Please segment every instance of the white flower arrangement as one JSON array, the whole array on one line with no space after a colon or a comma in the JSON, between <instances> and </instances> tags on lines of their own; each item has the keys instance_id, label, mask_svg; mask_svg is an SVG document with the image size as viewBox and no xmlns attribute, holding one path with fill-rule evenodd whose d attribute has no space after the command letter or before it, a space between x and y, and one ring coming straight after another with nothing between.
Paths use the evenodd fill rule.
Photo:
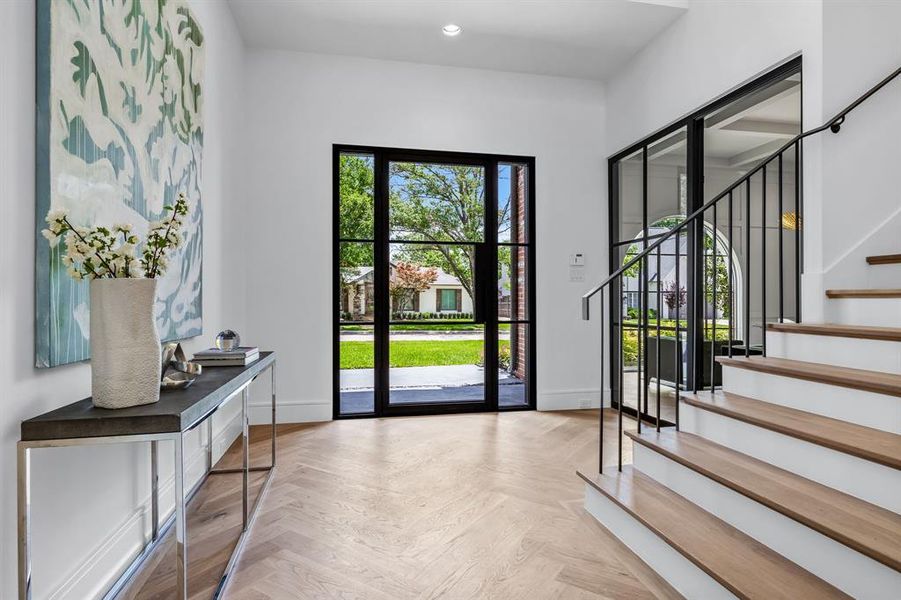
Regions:
<instances>
[{"instance_id":1,"label":"white flower arrangement","mask_svg":"<svg viewBox=\"0 0 901 600\"><path fill-rule=\"evenodd\" d=\"M175 204L163 206L166 216L163 220L151 222L138 259L136 253L141 240L133 233L131 224L118 224L110 228L99 226L89 228L72 226L64 210L53 210L45 217L49 228L42 230L42 235L48 240L51 247L56 247L62 239L65 244L66 253L61 259L71 277L76 280L106 278L156 278L163 274L168 264L167 253L183 244L183 238L180 232L188 211L187 201L184 194L180 194Z\"/></svg>"}]
</instances>

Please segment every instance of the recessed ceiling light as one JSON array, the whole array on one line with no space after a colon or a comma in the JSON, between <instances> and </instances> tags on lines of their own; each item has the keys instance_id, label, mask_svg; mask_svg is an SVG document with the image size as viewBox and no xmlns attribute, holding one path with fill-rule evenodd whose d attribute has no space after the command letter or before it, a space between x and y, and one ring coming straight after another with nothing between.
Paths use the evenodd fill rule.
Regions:
<instances>
[{"instance_id":1,"label":"recessed ceiling light","mask_svg":"<svg viewBox=\"0 0 901 600\"><path fill-rule=\"evenodd\" d=\"M462 31L462 27L458 25L454 24L448 24L443 27L442 31L444 35L453 37L459 35Z\"/></svg>"}]
</instances>

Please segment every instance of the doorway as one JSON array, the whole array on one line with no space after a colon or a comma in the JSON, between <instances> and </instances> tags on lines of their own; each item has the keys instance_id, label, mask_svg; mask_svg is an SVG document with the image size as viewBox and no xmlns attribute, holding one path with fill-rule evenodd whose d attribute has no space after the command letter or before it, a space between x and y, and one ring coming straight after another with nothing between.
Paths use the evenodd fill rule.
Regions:
<instances>
[{"instance_id":1,"label":"doorway","mask_svg":"<svg viewBox=\"0 0 901 600\"><path fill-rule=\"evenodd\" d=\"M334 318L334 418L526 409L534 408L534 257L533 246L534 162L533 158L350 146L334 146L334 293L337 300Z\"/></svg>"}]
</instances>

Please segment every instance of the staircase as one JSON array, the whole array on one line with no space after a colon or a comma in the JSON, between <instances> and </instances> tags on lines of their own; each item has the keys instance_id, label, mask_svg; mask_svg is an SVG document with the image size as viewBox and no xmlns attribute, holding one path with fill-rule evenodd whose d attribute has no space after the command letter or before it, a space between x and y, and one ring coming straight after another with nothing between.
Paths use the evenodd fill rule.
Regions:
<instances>
[{"instance_id":1,"label":"staircase","mask_svg":"<svg viewBox=\"0 0 901 600\"><path fill-rule=\"evenodd\" d=\"M837 134L849 113L901 73L899 68L824 125L799 135L654 241L645 238L643 249L582 298L582 316L590 319L589 300L598 294L606 321L601 328L601 364L609 368L613 412L600 409L599 472L578 472L585 483L585 509L686 598L820 599L829 598L901 599L901 288L825 290L827 323L800 322L800 262L795 263L793 286L785 286L782 228L776 225L778 261L767 255L767 171L779 178L778 205L782 213L783 157L792 151L797 163L803 138L828 130ZM647 264L656 258L659 269L662 244L670 242L679 265L679 235L698 248L699 231L727 213L726 231L733 232L733 215L743 213L743 223L751 223L751 189L758 184L762 243L754 247L748 226L734 245L730 232L725 256L737 255L746 280L739 303L730 273L728 285L707 282L706 268L718 260L716 246L687 257L693 271L684 323L677 309L665 359L661 353L661 317L649 314ZM624 350L626 325L620 297L623 279L630 270L639 272L638 318L629 325L637 336L637 373L627 369ZM901 282L901 254L887 254L860 260L868 281ZM617 427L617 462L605 460L605 424ZM728 323L717 322L716 295L727 297ZM674 416L664 417L661 407L664 387L673 399ZM793 231L795 250L802 248L800 228ZM632 464L624 464L625 444L631 444ZM627 407L625 389L637 395ZM605 389L606 368L601 368L601 389ZM752 267L760 276L752 289ZM646 349L653 337L656 357ZM624 384L626 371L637 386ZM796 186L794 206L801 207Z\"/></svg>"},{"instance_id":2,"label":"staircase","mask_svg":"<svg viewBox=\"0 0 901 600\"><path fill-rule=\"evenodd\" d=\"M723 369L722 390L682 394L680 428L625 433L633 443L633 466L601 474L578 473L586 482L586 509L687 598L898 598L901 593L901 328L839 324L769 324L766 356L717 358ZM883 296L862 293L852 297L827 292L827 297L855 303L853 312L868 313L867 303ZM901 312L901 295L891 297ZM871 269L888 263L870 261Z\"/></svg>"}]
</instances>

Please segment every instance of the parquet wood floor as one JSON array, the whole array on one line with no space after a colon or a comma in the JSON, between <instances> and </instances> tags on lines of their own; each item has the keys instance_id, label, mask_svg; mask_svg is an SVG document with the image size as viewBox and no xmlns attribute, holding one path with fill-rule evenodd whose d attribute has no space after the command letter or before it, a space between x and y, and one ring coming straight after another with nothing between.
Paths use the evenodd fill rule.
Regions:
<instances>
[{"instance_id":1,"label":"parquet wood floor","mask_svg":"<svg viewBox=\"0 0 901 600\"><path fill-rule=\"evenodd\" d=\"M254 600L325 598L388 600L437 598L462 599L678 598L671 588L583 510L583 483L575 474L577 467L594 468L597 460L597 411L528 412L353 420L280 427L277 471L225 598ZM192 597L207 598L226 559L240 519L239 479L220 476L210 479L190 508L189 553L191 573L199 572L191 589ZM129 598L171 598L171 556L162 555L140 575ZM614 412L607 411L605 463L616 463ZM252 456L265 456L268 429L253 428ZM625 460L631 462L631 445L626 445ZM223 461L233 461L237 445Z\"/></svg>"}]
</instances>

